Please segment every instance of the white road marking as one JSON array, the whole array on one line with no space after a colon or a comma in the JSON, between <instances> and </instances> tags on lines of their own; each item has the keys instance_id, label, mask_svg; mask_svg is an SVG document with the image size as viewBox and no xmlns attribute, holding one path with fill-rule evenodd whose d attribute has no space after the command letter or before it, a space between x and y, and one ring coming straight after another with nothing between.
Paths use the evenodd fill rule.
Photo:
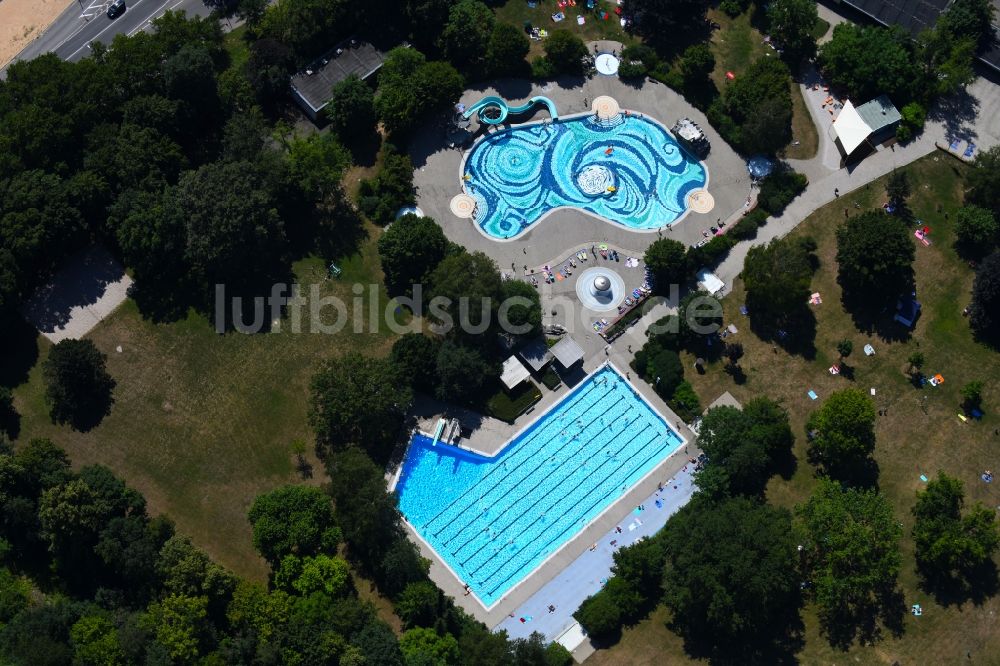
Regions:
<instances>
[{"instance_id":1,"label":"white road marking","mask_svg":"<svg viewBox=\"0 0 1000 666\"><path fill-rule=\"evenodd\" d=\"M97 33L93 38L70 54L64 59L70 60L83 50L89 48L91 43L96 41L107 31L115 26L115 21L111 20L108 25ZM126 13L129 11L134 11L134 8L137 7L142 0L134 0L131 7L126 8ZM71 37L76 35L79 31L71 36ZM68 37L63 43L69 39Z\"/></svg>"}]
</instances>

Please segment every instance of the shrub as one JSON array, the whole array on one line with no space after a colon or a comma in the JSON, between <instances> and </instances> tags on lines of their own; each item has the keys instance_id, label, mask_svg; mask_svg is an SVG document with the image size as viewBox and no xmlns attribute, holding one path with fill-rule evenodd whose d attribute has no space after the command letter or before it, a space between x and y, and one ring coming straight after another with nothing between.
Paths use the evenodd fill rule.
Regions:
<instances>
[{"instance_id":1,"label":"shrub","mask_svg":"<svg viewBox=\"0 0 1000 666\"><path fill-rule=\"evenodd\" d=\"M637 79L644 77L647 73L647 67L640 61L624 61L619 67L618 74L620 78L624 80Z\"/></svg>"},{"instance_id":2,"label":"shrub","mask_svg":"<svg viewBox=\"0 0 1000 666\"><path fill-rule=\"evenodd\" d=\"M672 397L669 402L670 406L680 418L686 422L690 422L701 413L700 401L690 382L684 381L677 386Z\"/></svg>"},{"instance_id":3,"label":"shrub","mask_svg":"<svg viewBox=\"0 0 1000 666\"><path fill-rule=\"evenodd\" d=\"M397 153L395 147L387 143L382 148L382 166L374 178L360 181L359 198L361 209L375 223L385 225L392 222L398 209L402 207L414 205L416 201L413 186L413 167L409 156Z\"/></svg>"},{"instance_id":4,"label":"shrub","mask_svg":"<svg viewBox=\"0 0 1000 666\"><path fill-rule=\"evenodd\" d=\"M557 70L550 60L543 56L541 56L531 61L531 77L537 79L547 79L555 77L557 74Z\"/></svg>"},{"instance_id":5,"label":"shrub","mask_svg":"<svg viewBox=\"0 0 1000 666\"><path fill-rule=\"evenodd\" d=\"M805 189L808 181L805 175L796 172L785 164L781 164L761 182L760 191L758 195L758 204L774 215L779 215L795 197Z\"/></svg>"},{"instance_id":6,"label":"shrub","mask_svg":"<svg viewBox=\"0 0 1000 666\"><path fill-rule=\"evenodd\" d=\"M738 240L743 240L750 239L755 237L758 229L765 224L768 217L768 212L762 208L759 207L746 215L730 229L727 234Z\"/></svg>"},{"instance_id":7,"label":"shrub","mask_svg":"<svg viewBox=\"0 0 1000 666\"><path fill-rule=\"evenodd\" d=\"M746 2L742 0L723 0L719 5L719 9L725 13L729 17L734 18L742 13L745 9Z\"/></svg>"},{"instance_id":8,"label":"shrub","mask_svg":"<svg viewBox=\"0 0 1000 666\"><path fill-rule=\"evenodd\" d=\"M988 209L970 204L959 209L956 214L955 223L956 244L964 256L979 258L990 253L1000 237L1000 228L992 212Z\"/></svg>"},{"instance_id":9,"label":"shrub","mask_svg":"<svg viewBox=\"0 0 1000 666\"><path fill-rule=\"evenodd\" d=\"M706 244L697 248L690 248L687 253L687 264L689 272L693 273L703 268L712 268L722 261L738 240L729 234L724 234L713 238Z\"/></svg>"},{"instance_id":10,"label":"shrub","mask_svg":"<svg viewBox=\"0 0 1000 666\"><path fill-rule=\"evenodd\" d=\"M900 111L901 117L901 121L897 129L897 139L901 142L907 142L915 135L923 131L926 117L926 111L922 105L916 102L911 102L903 107Z\"/></svg>"},{"instance_id":11,"label":"shrub","mask_svg":"<svg viewBox=\"0 0 1000 666\"><path fill-rule=\"evenodd\" d=\"M606 590L602 590L584 601L573 616L580 624L589 636L596 638L611 637L617 634L621 628L621 611L618 605Z\"/></svg>"}]
</instances>

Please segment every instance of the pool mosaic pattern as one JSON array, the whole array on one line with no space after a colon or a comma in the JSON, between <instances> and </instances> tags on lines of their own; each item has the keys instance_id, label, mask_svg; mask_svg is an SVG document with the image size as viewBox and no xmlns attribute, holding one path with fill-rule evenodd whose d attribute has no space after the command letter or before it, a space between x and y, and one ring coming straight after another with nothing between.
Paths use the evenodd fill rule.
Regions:
<instances>
[{"instance_id":1,"label":"pool mosaic pattern","mask_svg":"<svg viewBox=\"0 0 1000 666\"><path fill-rule=\"evenodd\" d=\"M683 150L663 126L645 117L620 115L608 121L588 116L514 127L486 136L474 145L465 161L463 179L465 191L477 200L475 220L486 234L501 239L517 236L551 210L561 207L578 207L626 227L641 230L657 229L676 220L686 211L688 193L704 187L708 177L703 165Z\"/></svg>"},{"instance_id":2,"label":"pool mosaic pattern","mask_svg":"<svg viewBox=\"0 0 1000 666\"><path fill-rule=\"evenodd\" d=\"M488 608L680 446L683 441L619 373L605 365L512 441L496 458L486 458L446 445L432 446L431 439L419 434L413 438L396 490L403 515L424 539Z\"/></svg>"}]
</instances>

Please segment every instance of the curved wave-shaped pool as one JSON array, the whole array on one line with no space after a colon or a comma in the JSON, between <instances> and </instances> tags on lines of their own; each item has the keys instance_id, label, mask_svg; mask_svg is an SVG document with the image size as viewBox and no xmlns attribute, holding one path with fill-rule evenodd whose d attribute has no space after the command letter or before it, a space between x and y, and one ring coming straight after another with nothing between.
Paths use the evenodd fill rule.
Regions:
<instances>
[{"instance_id":1,"label":"curved wave-shaped pool","mask_svg":"<svg viewBox=\"0 0 1000 666\"><path fill-rule=\"evenodd\" d=\"M636 115L620 117L617 122L600 121L591 115L545 123L517 126L483 137L470 151L464 165L464 188L477 201L475 220L486 234L499 239L513 238L525 231L550 211L561 207L577 207L626 227L639 230L657 229L675 221L686 211L688 194L705 186L708 174L703 164L683 150L662 124Z\"/></svg>"}]
</instances>

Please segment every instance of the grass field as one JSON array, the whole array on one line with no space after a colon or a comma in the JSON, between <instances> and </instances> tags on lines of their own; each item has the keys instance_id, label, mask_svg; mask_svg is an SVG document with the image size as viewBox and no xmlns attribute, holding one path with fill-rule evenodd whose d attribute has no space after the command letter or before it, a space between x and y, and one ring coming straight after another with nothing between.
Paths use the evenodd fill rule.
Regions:
<instances>
[{"instance_id":1,"label":"grass field","mask_svg":"<svg viewBox=\"0 0 1000 666\"><path fill-rule=\"evenodd\" d=\"M534 8L528 6L526 0L510 0L496 9L497 19L522 28L527 21L533 26L550 31L557 28L567 29L576 35L585 42L600 40L613 40L627 45L637 41L621 27L619 19L613 12L614 3L602 0L596 3L611 15L607 20L600 20L593 10L587 10L587 0L576 0L576 6L559 9L554 0L540 0ZM532 41L529 59L543 54L542 41ZM553 22L551 16L557 12L562 12L566 17L562 22ZM585 20L584 26L577 23L577 16L583 16Z\"/></svg>"},{"instance_id":2,"label":"grass field","mask_svg":"<svg viewBox=\"0 0 1000 666\"><path fill-rule=\"evenodd\" d=\"M970 602L944 608L919 588L914 566L911 511L922 473L932 478L940 469L964 481L967 499L1000 509L1000 488L978 478L984 469L996 470L1000 438L993 434L1000 425L1000 354L975 342L961 313L968 301L973 272L952 249L953 233L950 219L961 201L963 164L939 152L907 168L914 191L910 204L917 217L932 228L930 248L916 242L915 274L923 313L909 339L892 341L857 331L840 303L840 290L836 282L835 231L843 216L843 206L879 207L884 197L884 178L815 212L792 233L797 236L811 235L818 242L821 265L813 280L813 290L822 293L823 304L813 307L817 319L816 358L810 361L775 350L750 332L748 320L737 312L745 293L739 280L724 301L726 320L740 328L736 340L744 344L746 384L736 385L718 361L702 376L689 373L699 396L710 397L729 389L741 402L762 393L781 401L791 413L799 465L791 479L774 478L768 490L769 502L790 508L806 498L815 484L812 468L805 462L804 422L833 390L851 385L867 390L875 387L877 408L888 411L877 423L876 459L880 468L879 487L894 505L896 516L904 526L903 565L900 582L907 606L919 602L924 608L923 617L906 616L904 635L867 647L854 647L848 654L832 649L821 635L815 613L808 606L804 615L807 642L798 659L804 664L892 664L965 663L965 653L971 651L974 663L995 663L1000 650L1000 632L995 631L1000 602L996 596L977 606ZM620 664L685 663L680 640L662 626L667 612L662 608L638 626L626 631L621 643L609 650L600 652L589 662L597 665ZM974 379L985 381L983 421L962 423L958 418L961 386ZM914 388L905 373L907 356L918 349L926 356L925 373L941 373L946 379L941 387ZM854 342L854 353L846 360L855 370L854 381L827 373L827 368L837 361L836 343L846 337ZM866 342L873 345L877 354L867 358L862 350ZM821 400L812 402L806 394L812 388ZM690 368L693 357L683 359Z\"/></svg>"},{"instance_id":3,"label":"grass field","mask_svg":"<svg viewBox=\"0 0 1000 666\"><path fill-rule=\"evenodd\" d=\"M173 324L155 324L143 320L132 301L128 302L87 336L108 356L108 369L117 382L112 413L93 431L82 433L50 424L43 398L40 366L51 345L39 336L39 363L32 368L28 382L15 390L17 409L22 413L21 442L32 437L49 437L68 450L76 466L95 463L108 465L146 495L152 512L164 512L216 560L243 575L263 580L267 566L253 551L246 512L255 495L285 483L300 481L290 443L297 438L313 441L306 419L308 382L320 360L350 351L384 355L394 338L388 331L354 333L350 325L334 336L308 332L309 308L304 308L302 334L291 333L286 320L281 332L246 335L234 333L219 336L206 318L194 315ZM323 282L324 262L315 258L297 262L293 268L305 294L310 283L320 283L322 296L337 295L353 309L352 283L366 284L364 303L370 303L367 285L376 284L380 311L386 302L374 240L377 230L370 228L371 239L364 241L358 253L337 263L343 268L342 278ZM319 483L326 474L313 458L315 473L309 483ZM329 324L335 316L328 307L323 318Z\"/></svg>"},{"instance_id":4,"label":"grass field","mask_svg":"<svg viewBox=\"0 0 1000 666\"><path fill-rule=\"evenodd\" d=\"M733 72L737 77L755 61L763 57L778 57L777 53L765 44L763 35L752 25L753 8L733 18L714 8L708 11L708 18L722 26L713 32L710 44L716 59L716 66L710 77L720 92L724 90L727 83L726 72ZM818 134L806 107L797 83L792 82L790 86L793 105L792 130L793 141L784 152L785 157L797 159L807 159L815 156L818 146Z\"/></svg>"}]
</instances>

